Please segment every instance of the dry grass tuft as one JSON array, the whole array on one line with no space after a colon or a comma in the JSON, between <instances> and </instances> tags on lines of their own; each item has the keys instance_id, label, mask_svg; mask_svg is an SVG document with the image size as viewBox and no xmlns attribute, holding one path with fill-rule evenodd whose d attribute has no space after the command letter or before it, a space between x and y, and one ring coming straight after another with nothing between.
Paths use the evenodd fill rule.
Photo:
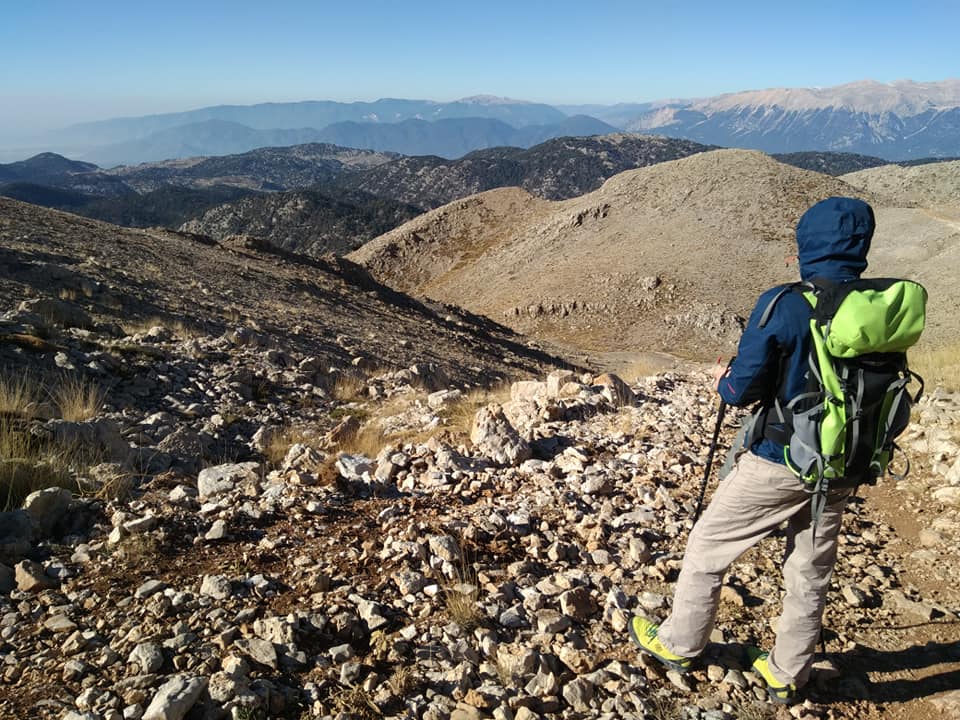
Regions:
<instances>
[{"instance_id":1,"label":"dry grass tuft","mask_svg":"<svg viewBox=\"0 0 960 720\"><path fill-rule=\"evenodd\" d=\"M495 403L501 404L510 400L510 382L488 388L479 388L470 391L457 401L450 404L440 413L445 422L445 428L457 436L468 436L472 427L477 411L488 404Z\"/></svg>"},{"instance_id":2,"label":"dry grass tuft","mask_svg":"<svg viewBox=\"0 0 960 720\"><path fill-rule=\"evenodd\" d=\"M121 358L125 355L139 355L147 358L158 359L165 359L167 356L167 352L161 348L133 343L119 342L109 343L107 347L115 357Z\"/></svg>"},{"instance_id":3,"label":"dry grass tuft","mask_svg":"<svg viewBox=\"0 0 960 720\"><path fill-rule=\"evenodd\" d=\"M105 399L105 393L99 386L76 375L65 376L52 392L52 397L60 412L62 419L70 421L84 421L94 418L102 407Z\"/></svg>"},{"instance_id":4,"label":"dry grass tuft","mask_svg":"<svg viewBox=\"0 0 960 720\"><path fill-rule=\"evenodd\" d=\"M369 693L359 687L351 687L342 689L332 694L330 699L337 713L344 713L358 720L376 720L384 716L378 707L373 701Z\"/></svg>"},{"instance_id":5,"label":"dry grass tuft","mask_svg":"<svg viewBox=\"0 0 960 720\"><path fill-rule=\"evenodd\" d=\"M464 583L444 587L444 595L447 612L450 619L466 631L472 630L481 624L485 616L478 604L479 591L476 586Z\"/></svg>"},{"instance_id":6,"label":"dry grass tuft","mask_svg":"<svg viewBox=\"0 0 960 720\"><path fill-rule=\"evenodd\" d=\"M416 689L421 684L421 679L415 670L409 666L396 666L387 682L395 695L401 698L404 698Z\"/></svg>"},{"instance_id":7,"label":"dry grass tuft","mask_svg":"<svg viewBox=\"0 0 960 720\"><path fill-rule=\"evenodd\" d=\"M180 319L160 317L153 317L145 319L128 321L122 325L123 332L129 336L148 332L155 327L165 328L178 338L186 340L200 336L203 332L198 328Z\"/></svg>"},{"instance_id":8,"label":"dry grass tuft","mask_svg":"<svg viewBox=\"0 0 960 720\"><path fill-rule=\"evenodd\" d=\"M627 364L612 371L626 382L632 385L642 378L653 376L669 370L676 365L663 357L652 354L645 354Z\"/></svg>"},{"instance_id":9,"label":"dry grass tuft","mask_svg":"<svg viewBox=\"0 0 960 720\"><path fill-rule=\"evenodd\" d=\"M656 720L682 720L685 716L682 710L682 703L676 698L662 694L652 694L649 698L652 705L651 716Z\"/></svg>"},{"instance_id":10,"label":"dry grass tuft","mask_svg":"<svg viewBox=\"0 0 960 720\"><path fill-rule=\"evenodd\" d=\"M753 702L745 701L736 707L736 717L740 720L774 720L777 716L775 708L768 703L762 702Z\"/></svg>"},{"instance_id":11,"label":"dry grass tuft","mask_svg":"<svg viewBox=\"0 0 960 720\"><path fill-rule=\"evenodd\" d=\"M18 507L30 492L49 487L62 487L75 491L80 490L75 477L100 459L91 449L79 446L69 447L59 446L31 434L29 423L44 389L36 378L30 375L13 378L8 375L0 375L0 504L6 507ZM76 421L85 420L95 416L103 404L104 395L99 387L77 376L65 377L49 394L58 406L64 419ZM112 484L114 490L120 490L119 485Z\"/></svg>"},{"instance_id":12,"label":"dry grass tuft","mask_svg":"<svg viewBox=\"0 0 960 720\"><path fill-rule=\"evenodd\" d=\"M34 491L50 487L62 487L73 490L77 489L72 470L82 461L82 453L77 448L59 448L46 446L37 438L31 435L27 429L5 418L0 418L0 509L18 508L27 496Z\"/></svg>"},{"instance_id":13,"label":"dry grass tuft","mask_svg":"<svg viewBox=\"0 0 960 720\"><path fill-rule=\"evenodd\" d=\"M273 466L280 466L292 446L296 444L301 444L316 448L321 437L315 429L309 426L297 425L288 425L279 429L271 435L263 454L269 463Z\"/></svg>"},{"instance_id":14,"label":"dry grass tuft","mask_svg":"<svg viewBox=\"0 0 960 720\"><path fill-rule=\"evenodd\" d=\"M128 473L119 470L99 478L99 484L94 492L94 497L104 500L129 501L133 496L133 490L135 486L135 480L134 476Z\"/></svg>"},{"instance_id":15,"label":"dry grass tuft","mask_svg":"<svg viewBox=\"0 0 960 720\"><path fill-rule=\"evenodd\" d=\"M41 389L36 379L29 375L25 374L13 379L5 374L0 376L0 415L7 415L17 417L30 417L31 409L39 400L41 393Z\"/></svg>"},{"instance_id":16,"label":"dry grass tuft","mask_svg":"<svg viewBox=\"0 0 960 720\"><path fill-rule=\"evenodd\" d=\"M630 411L631 406L623 406L616 413L609 416L606 419L607 432L613 436L629 436L637 432L638 428L638 422L636 414Z\"/></svg>"},{"instance_id":17,"label":"dry grass tuft","mask_svg":"<svg viewBox=\"0 0 960 720\"><path fill-rule=\"evenodd\" d=\"M345 436L338 446L339 451L351 455L361 455L371 458L375 458L383 447L389 442L382 429L369 423L360 428L358 432Z\"/></svg>"},{"instance_id":18,"label":"dry grass tuft","mask_svg":"<svg viewBox=\"0 0 960 720\"><path fill-rule=\"evenodd\" d=\"M486 616L478 603L480 591L478 578L470 565L465 561L461 550L461 569L457 571L456 576L452 581L445 582L442 589L448 617L466 631L470 631L480 625Z\"/></svg>"},{"instance_id":19,"label":"dry grass tuft","mask_svg":"<svg viewBox=\"0 0 960 720\"><path fill-rule=\"evenodd\" d=\"M342 373L337 375L333 382L330 392L332 398L340 402L354 402L363 398L366 390L366 381L364 377L354 373Z\"/></svg>"},{"instance_id":20,"label":"dry grass tuft","mask_svg":"<svg viewBox=\"0 0 960 720\"><path fill-rule=\"evenodd\" d=\"M932 349L923 347L910 351L909 356L910 367L924 378L927 388L932 389L937 386L949 391L960 391L960 346Z\"/></svg>"}]
</instances>

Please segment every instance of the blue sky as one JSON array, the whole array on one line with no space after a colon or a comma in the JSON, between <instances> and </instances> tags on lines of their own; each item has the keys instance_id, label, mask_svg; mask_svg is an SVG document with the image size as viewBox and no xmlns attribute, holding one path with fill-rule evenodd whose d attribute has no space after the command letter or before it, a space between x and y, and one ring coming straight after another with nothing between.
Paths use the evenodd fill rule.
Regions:
<instances>
[{"instance_id":1,"label":"blue sky","mask_svg":"<svg viewBox=\"0 0 960 720\"><path fill-rule=\"evenodd\" d=\"M316 99L367 100L390 96L447 100L483 93L558 104L631 102L673 97L697 97L748 89L795 86L828 86L861 79L931 81L960 76L960 54L956 49L960 2L732 2L681 2L529 0L465 2L355 0L351 2L152 0L4 0L0 16L0 133L8 135L107 117L189 109L214 104Z\"/></svg>"}]
</instances>

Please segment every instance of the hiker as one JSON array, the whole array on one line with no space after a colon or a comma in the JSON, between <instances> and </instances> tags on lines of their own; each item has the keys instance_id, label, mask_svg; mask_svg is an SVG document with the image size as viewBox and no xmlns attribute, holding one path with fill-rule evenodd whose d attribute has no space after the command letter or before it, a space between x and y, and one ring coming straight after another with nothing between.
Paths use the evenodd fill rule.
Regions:
<instances>
[{"instance_id":1,"label":"hiker","mask_svg":"<svg viewBox=\"0 0 960 720\"><path fill-rule=\"evenodd\" d=\"M786 521L786 549L783 565L785 595L774 647L768 654L751 649L752 668L762 677L774 702L788 704L796 701L797 689L807 682L835 560L843 511L852 487L829 489L821 499L822 507L813 511L813 496L785 462L785 440L775 432L777 426L768 418L771 431L757 433L749 447L741 450L735 466L720 485L706 511L692 529L676 586L671 615L660 625L638 616L631 619L630 634L641 649L672 669L685 673L706 645L714 624L723 577L731 562ZM739 342L738 354L728 368L718 367L714 374L721 399L732 406L745 406L760 401L764 407L799 396L807 387L813 306L800 292L785 292L783 285L762 293ZM833 196L814 205L801 217L796 230L800 274L803 281L818 279L835 284L858 279L867 266L867 256L875 226L873 210L864 200Z\"/></svg>"}]
</instances>

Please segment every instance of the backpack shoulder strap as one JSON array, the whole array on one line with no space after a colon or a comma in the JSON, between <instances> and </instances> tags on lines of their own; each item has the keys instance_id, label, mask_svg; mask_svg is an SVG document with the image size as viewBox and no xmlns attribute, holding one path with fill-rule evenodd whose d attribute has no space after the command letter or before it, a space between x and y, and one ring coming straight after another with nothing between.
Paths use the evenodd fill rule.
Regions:
<instances>
[{"instance_id":1,"label":"backpack shoulder strap","mask_svg":"<svg viewBox=\"0 0 960 720\"><path fill-rule=\"evenodd\" d=\"M759 328L764 328L769 321L775 307L779 300L785 295L792 292L812 292L815 296L819 293L820 289L817 284L811 281L800 281L786 285L780 289L768 303L761 316L758 325Z\"/></svg>"}]
</instances>

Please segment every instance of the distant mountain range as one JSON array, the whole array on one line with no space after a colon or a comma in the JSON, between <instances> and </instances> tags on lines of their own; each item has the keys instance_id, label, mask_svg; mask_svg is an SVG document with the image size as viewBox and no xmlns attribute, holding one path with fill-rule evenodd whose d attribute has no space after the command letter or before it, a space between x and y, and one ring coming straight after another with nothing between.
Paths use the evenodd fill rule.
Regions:
<instances>
[{"instance_id":1,"label":"distant mountain range","mask_svg":"<svg viewBox=\"0 0 960 720\"><path fill-rule=\"evenodd\" d=\"M0 167L0 195L132 227L180 227L217 238L233 234L252 234L284 248L315 255L346 252L420 213L469 195L499 187L518 186L539 197L552 200L570 199L597 189L609 178L621 172L684 157L713 149L695 142L650 135L615 133L601 136L556 138L529 148L501 147L472 152L456 160L431 156L410 156L317 143L286 147L262 148L241 154L150 163L104 170L90 163L77 162L49 153ZM829 175L838 175L886 164L881 158L845 153L809 152L773 156L782 162Z\"/></svg>"},{"instance_id":2,"label":"distant mountain range","mask_svg":"<svg viewBox=\"0 0 960 720\"><path fill-rule=\"evenodd\" d=\"M162 130L140 139L103 146L92 151L85 156L103 166L110 166L200 156L236 154L262 147L287 146L308 143L325 143L348 147L413 155L435 155L447 158L456 158L476 149L501 146L528 147L553 137L604 134L617 131L614 127L594 118L574 115L552 124L514 127L500 120L488 118L465 118L443 119L430 122L419 119L408 119L395 123L381 123L346 121L332 124L319 131L311 128L258 130L233 122L213 119Z\"/></svg>"},{"instance_id":3,"label":"distant mountain range","mask_svg":"<svg viewBox=\"0 0 960 720\"><path fill-rule=\"evenodd\" d=\"M877 156L890 160L905 160L924 157L946 157L960 154L960 78L941 82L919 83L905 80L887 84L871 81L864 81L828 88L771 89L728 94L700 100L670 101L633 106L613 106L609 111L593 108L596 116L631 131L682 137L709 144L762 150L771 154L813 150L850 152Z\"/></svg>"},{"instance_id":4,"label":"distant mountain range","mask_svg":"<svg viewBox=\"0 0 960 720\"><path fill-rule=\"evenodd\" d=\"M501 120L515 127L559 123L569 115L547 105L487 96L476 96L446 103L425 100L383 99L372 102L343 103L330 101L311 101L288 103L267 103L244 106L215 106L184 112L122 118L78 124L59 132L55 138L62 143L104 145L141 139L164 130L215 120L239 124L256 130L320 128L339 122L395 123L410 119L435 120L458 118L484 118Z\"/></svg>"},{"instance_id":5,"label":"distant mountain range","mask_svg":"<svg viewBox=\"0 0 960 720\"><path fill-rule=\"evenodd\" d=\"M435 155L450 159L481 149L503 146L528 147L554 137L605 134L620 130L687 139L707 145L759 149L772 154L810 151L855 153L895 160L960 156L960 79L937 82L857 82L829 88L788 88L748 91L709 98L612 105L549 105L482 96L445 103L422 100L384 99L373 102L343 103L327 101L210 107L184 112L83 123L35 140L34 145L106 166L189 157L234 154L260 147L320 142L413 155Z\"/></svg>"}]
</instances>

